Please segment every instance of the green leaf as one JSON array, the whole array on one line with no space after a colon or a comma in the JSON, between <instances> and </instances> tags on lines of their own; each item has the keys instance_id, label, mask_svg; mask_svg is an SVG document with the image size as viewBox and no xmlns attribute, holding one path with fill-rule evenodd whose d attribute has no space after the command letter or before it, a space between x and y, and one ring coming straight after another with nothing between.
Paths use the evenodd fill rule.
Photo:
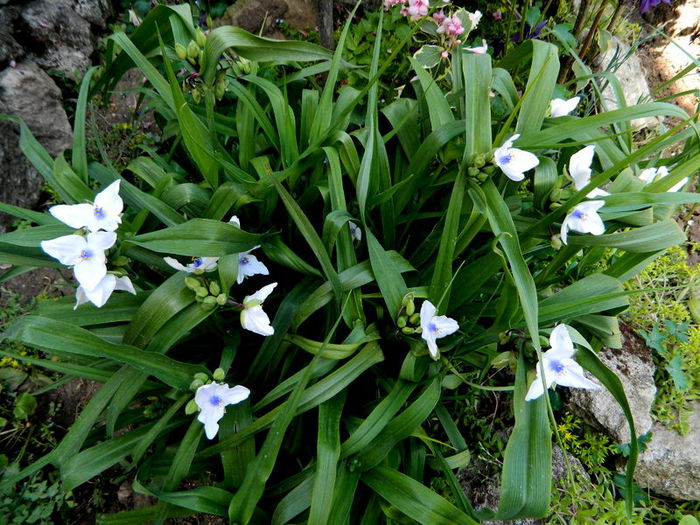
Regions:
<instances>
[{"instance_id":1,"label":"green leaf","mask_svg":"<svg viewBox=\"0 0 700 525\"><path fill-rule=\"evenodd\" d=\"M441 54L444 50L441 46L427 44L422 46L419 50L414 53L413 57L418 64L425 68L432 68L439 64L442 58Z\"/></svg>"},{"instance_id":2,"label":"green leaf","mask_svg":"<svg viewBox=\"0 0 700 525\"><path fill-rule=\"evenodd\" d=\"M491 151L492 145L490 100L489 96L491 81L491 56L483 55L469 53L461 55L465 96L464 102L466 123L465 146L463 160L470 163L476 155L486 155Z\"/></svg>"},{"instance_id":3,"label":"green leaf","mask_svg":"<svg viewBox=\"0 0 700 525\"><path fill-rule=\"evenodd\" d=\"M371 267L376 280L388 309L390 317L394 323L401 307L401 303L408 290L399 267L392 263L391 259L374 235L368 228L365 232L366 234Z\"/></svg>"},{"instance_id":4,"label":"green leaf","mask_svg":"<svg viewBox=\"0 0 700 525\"><path fill-rule=\"evenodd\" d=\"M680 244L686 240L686 236L674 220L670 219L627 231L597 236L589 235L568 236L568 244L572 246L601 246L621 249L631 253L643 253L659 251Z\"/></svg>"},{"instance_id":5,"label":"green leaf","mask_svg":"<svg viewBox=\"0 0 700 525\"><path fill-rule=\"evenodd\" d=\"M663 367L670 375L673 381L676 392L687 392L690 386L690 382L684 370L684 365L682 356L676 356Z\"/></svg>"}]
</instances>

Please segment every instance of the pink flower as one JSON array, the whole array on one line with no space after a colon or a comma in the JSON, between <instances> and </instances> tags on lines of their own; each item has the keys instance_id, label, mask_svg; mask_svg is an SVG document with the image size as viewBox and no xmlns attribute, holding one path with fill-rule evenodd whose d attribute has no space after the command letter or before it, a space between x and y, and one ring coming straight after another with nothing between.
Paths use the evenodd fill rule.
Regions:
<instances>
[{"instance_id":1,"label":"pink flower","mask_svg":"<svg viewBox=\"0 0 700 525\"><path fill-rule=\"evenodd\" d=\"M409 4L407 12L411 17L411 21L417 19L427 15L428 11L428 4L427 0L409 0Z\"/></svg>"},{"instance_id":2,"label":"pink flower","mask_svg":"<svg viewBox=\"0 0 700 525\"><path fill-rule=\"evenodd\" d=\"M438 26L440 26L446 18L447 18L442 9L441 10L433 14L433 19Z\"/></svg>"},{"instance_id":3,"label":"pink flower","mask_svg":"<svg viewBox=\"0 0 700 525\"><path fill-rule=\"evenodd\" d=\"M465 31L460 19L455 16L453 17L446 17L438 28L436 33L444 33L449 36L453 37L461 34Z\"/></svg>"},{"instance_id":4,"label":"pink flower","mask_svg":"<svg viewBox=\"0 0 700 525\"><path fill-rule=\"evenodd\" d=\"M492 13L493 20L501 20L502 18L502 14L500 10L498 10Z\"/></svg>"}]
</instances>

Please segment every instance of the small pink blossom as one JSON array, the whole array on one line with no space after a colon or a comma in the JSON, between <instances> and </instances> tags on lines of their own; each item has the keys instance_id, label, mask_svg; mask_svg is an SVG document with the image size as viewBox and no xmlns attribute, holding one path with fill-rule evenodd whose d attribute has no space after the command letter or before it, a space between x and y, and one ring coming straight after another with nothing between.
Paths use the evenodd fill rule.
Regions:
<instances>
[{"instance_id":1,"label":"small pink blossom","mask_svg":"<svg viewBox=\"0 0 700 525\"><path fill-rule=\"evenodd\" d=\"M436 33L444 33L449 36L453 37L461 34L465 31L460 19L455 16L453 17L446 17L438 28Z\"/></svg>"},{"instance_id":2,"label":"small pink blossom","mask_svg":"<svg viewBox=\"0 0 700 525\"><path fill-rule=\"evenodd\" d=\"M442 9L439 10L439 11L433 14L433 19L438 26L442 25L442 24L447 17L444 13Z\"/></svg>"},{"instance_id":3,"label":"small pink blossom","mask_svg":"<svg viewBox=\"0 0 700 525\"><path fill-rule=\"evenodd\" d=\"M427 0L409 0L409 5L407 11L408 15L410 15L412 21L427 15L428 11L428 4Z\"/></svg>"},{"instance_id":4,"label":"small pink blossom","mask_svg":"<svg viewBox=\"0 0 700 525\"><path fill-rule=\"evenodd\" d=\"M441 57L445 59L449 57L449 53L448 51L444 51L441 53Z\"/></svg>"},{"instance_id":5,"label":"small pink blossom","mask_svg":"<svg viewBox=\"0 0 700 525\"><path fill-rule=\"evenodd\" d=\"M498 10L492 13L493 20L501 20L502 18L502 14L500 10Z\"/></svg>"}]
</instances>

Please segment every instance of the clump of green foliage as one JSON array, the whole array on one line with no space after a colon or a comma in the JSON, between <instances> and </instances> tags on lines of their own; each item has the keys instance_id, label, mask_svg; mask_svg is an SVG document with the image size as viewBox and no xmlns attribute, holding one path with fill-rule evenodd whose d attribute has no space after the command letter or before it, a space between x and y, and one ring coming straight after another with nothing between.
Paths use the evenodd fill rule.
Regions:
<instances>
[{"instance_id":1,"label":"clump of green foliage","mask_svg":"<svg viewBox=\"0 0 700 525\"><path fill-rule=\"evenodd\" d=\"M654 261L626 286L635 293L631 294L630 307L627 316L630 323L644 339L648 347L653 350L653 358L656 365L655 381L658 389L653 408L653 414L656 420L675 429L683 435L690 431L687 421L693 410L692 403L700 398L700 328L697 323L695 291L700 283L700 269L688 265L686 251L680 247L673 247L665 254Z\"/></svg>"}]
</instances>

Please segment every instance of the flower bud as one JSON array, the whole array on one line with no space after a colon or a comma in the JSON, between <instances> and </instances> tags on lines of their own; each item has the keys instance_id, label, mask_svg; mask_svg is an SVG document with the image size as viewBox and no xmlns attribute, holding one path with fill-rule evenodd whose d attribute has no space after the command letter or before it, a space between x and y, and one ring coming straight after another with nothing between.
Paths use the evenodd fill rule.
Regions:
<instances>
[{"instance_id":1,"label":"flower bud","mask_svg":"<svg viewBox=\"0 0 700 525\"><path fill-rule=\"evenodd\" d=\"M208 381L209 377L206 373L200 372L199 372L193 375L194 379L198 379L204 383Z\"/></svg>"},{"instance_id":2,"label":"flower bud","mask_svg":"<svg viewBox=\"0 0 700 525\"><path fill-rule=\"evenodd\" d=\"M551 245L553 249L557 250L561 249L562 245L561 236L558 234L556 234L551 237Z\"/></svg>"},{"instance_id":3,"label":"flower bud","mask_svg":"<svg viewBox=\"0 0 700 525\"><path fill-rule=\"evenodd\" d=\"M194 59L198 57L200 51L199 47L195 41L191 40L188 45L187 48L187 58Z\"/></svg>"},{"instance_id":4,"label":"flower bud","mask_svg":"<svg viewBox=\"0 0 700 525\"><path fill-rule=\"evenodd\" d=\"M186 287L192 290L195 290L200 287L200 283L199 280L193 277L187 276L184 280Z\"/></svg>"},{"instance_id":5,"label":"flower bud","mask_svg":"<svg viewBox=\"0 0 700 525\"><path fill-rule=\"evenodd\" d=\"M410 292L403 297L402 301L402 305L403 307L407 307L410 302L413 302L415 295L414 293Z\"/></svg>"},{"instance_id":6,"label":"flower bud","mask_svg":"<svg viewBox=\"0 0 700 525\"><path fill-rule=\"evenodd\" d=\"M412 300L407 303L405 307L406 313L409 317L414 315L415 311L415 304L413 300Z\"/></svg>"},{"instance_id":7,"label":"flower bud","mask_svg":"<svg viewBox=\"0 0 700 525\"><path fill-rule=\"evenodd\" d=\"M491 366L494 368L501 368L509 365L511 358L511 352L505 351L507 352L502 352L495 357L491 362Z\"/></svg>"},{"instance_id":8,"label":"flower bud","mask_svg":"<svg viewBox=\"0 0 700 525\"><path fill-rule=\"evenodd\" d=\"M403 328L406 326L407 322L407 317L403 315L400 315L397 321L397 325L399 328Z\"/></svg>"},{"instance_id":9,"label":"flower bud","mask_svg":"<svg viewBox=\"0 0 700 525\"><path fill-rule=\"evenodd\" d=\"M175 43L175 52L179 59L184 60L187 58L187 49L183 46L180 44Z\"/></svg>"},{"instance_id":10,"label":"flower bud","mask_svg":"<svg viewBox=\"0 0 700 525\"><path fill-rule=\"evenodd\" d=\"M467 170L468 175L471 177L476 177L480 174L480 170L478 168L474 167L469 167Z\"/></svg>"},{"instance_id":11,"label":"flower bud","mask_svg":"<svg viewBox=\"0 0 700 525\"><path fill-rule=\"evenodd\" d=\"M220 293L222 294L217 295L216 300L217 304L221 306L225 305L226 304L227 298L226 294Z\"/></svg>"},{"instance_id":12,"label":"flower bud","mask_svg":"<svg viewBox=\"0 0 700 525\"><path fill-rule=\"evenodd\" d=\"M199 89L195 88L191 92L194 102L198 104L201 100L201 93ZM199 274L204 273L203 271L198 269L193 273L197 273Z\"/></svg>"},{"instance_id":13,"label":"flower bud","mask_svg":"<svg viewBox=\"0 0 700 525\"><path fill-rule=\"evenodd\" d=\"M473 161L473 165L477 168L481 168L485 165L486 161L484 155L478 155L474 157Z\"/></svg>"},{"instance_id":14,"label":"flower bud","mask_svg":"<svg viewBox=\"0 0 700 525\"><path fill-rule=\"evenodd\" d=\"M401 329L401 332L406 335L410 335L415 333L415 329L410 327L405 327Z\"/></svg>"},{"instance_id":15,"label":"flower bud","mask_svg":"<svg viewBox=\"0 0 700 525\"><path fill-rule=\"evenodd\" d=\"M239 57L238 64L240 68L244 74L248 74L251 72L250 61L242 57Z\"/></svg>"},{"instance_id":16,"label":"flower bud","mask_svg":"<svg viewBox=\"0 0 700 525\"><path fill-rule=\"evenodd\" d=\"M211 296L206 296L202 301L202 307L207 310L211 310L217 306L217 301L215 297Z\"/></svg>"},{"instance_id":17,"label":"flower bud","mask_svg":"<svg viewBox=\"0 0 700 525\"><path fill-rule=\"evenodd\" d=\"M222 368L218 368L214 371L212 376L214 380L219 381L223 381L225 377L225 372Z\"/></svg>"},{"instance_id":18,"label":"flower bud","mask_svg":"<svg viewBox=\"0 0 700 525\"><path fill-rule=\"evenodd\" d=\"M189 388L191 389L189 390L195 391L200 387L204 385L204 382L198 379L196 379L192 381Z\"/></svg>"},{"instance_id":19,"label":"flower bud","mask_svg":"<svg viewBox=\"0 0 700 525\"><path fill-rule=\"evenodd\" d=\"M488 174L484 172L480 172L477 176L477 180L481 181L479 182L484 182L489 176Z\"/></svg>"},{"instance_id":20,"label":"flower bud","mask_svg":"<svg viewBox=\"0 0 700 525\"><path fill-rule=\"evenodd\" d=\"M221 100L225 94L227 83L225 77L223 77L218 81L217 81L214 87L215 91L215 97L219 100Z\"/></svg>"},{"instance_id":21,"label":"flower bud","mask_svg":"<svg viewBox=\"0 0 700 525\"><path fill-rule=\"evenodd\" d=\"M199 27L196 31L195 38L196 38L196 42L200 47L204 47L206 42L206 36Z\"/></svg>"},{"instance_id":22,"label":"flower bud","mask_svg":"<svg viewBox=\"0 0 700 525\"><path fill-rule=\"evenodd\" d=\"M415 313L409 317L409 323L413 325L417 325L420 324L420 314L416 313Z\"/></svg>"},{"instance_id":23,"label":"flower bud","mask_svg":"<svg viewBox=\"0 0 700 525\"><path fill-rule=\"evenodd\" d=\"M203 298L209 295L209 293L206 287L199 285L195 290L196 295Z\"/></svg>"},{"instance_id":24,"label":"flower bud","mask_svg":"<svg viewBox=\"0 0 700 525\"><path fill-rule=\"evenodd\" d=\"M496 167L492 165L490 165L483 168L482 171L490 175L492 175L495 173L496 169Z\"/></svg>"},{"instance_id":25,"label":"flower bud","mask_svg":"<svg viewBox=\"0 0 700 525\"><path fill-rule=\"evenodd\" d=\"M218 282L214 281L211 281L209 285L209 290L211 294L212 295L216 296L220 294L221 292L220 286Z\"/></svg>"},{"instance_id":26,"label":"flower bud","mask_svg":"<svg viewBox=\"0 0 700 525\"><path fill-rule=\"evenodd\" d=\"M207 27L211 28L213 24L213 21L211 15L207 15L206 20Z\"/></svg>"},{"instance_id":27,"label":"flower bud","mask_svg":"<svg viewBox=\"0 0 700 525\"><path fill-rule=\"evenodd\" d=\"M194 399L191 399L187 404L185 408L185 411L186 415L191 415L198 412L198 407Z\"/></svg>"},{"instance_id":28,"label":"flower bud","mask_svg":"<svg viewBox=\"0 0 700 525\"><path fill-rule=\"evenodd\" d=\"M421 334L423 332L423 328L419 326L420 327L415 328L414 331L415 334Z\"/></svg>"},{"instance_id":29,"label":"flower bud","mask_svg":"<svg viewBox=\"0 0 700 525\"><path fill-rule=\"evenodd\" d=\"M561 198L561 193L562 193L560 189L556 189L552 191L550 195L550 200L553 202L559 201Z\"/></svg>"}]
</instances>

